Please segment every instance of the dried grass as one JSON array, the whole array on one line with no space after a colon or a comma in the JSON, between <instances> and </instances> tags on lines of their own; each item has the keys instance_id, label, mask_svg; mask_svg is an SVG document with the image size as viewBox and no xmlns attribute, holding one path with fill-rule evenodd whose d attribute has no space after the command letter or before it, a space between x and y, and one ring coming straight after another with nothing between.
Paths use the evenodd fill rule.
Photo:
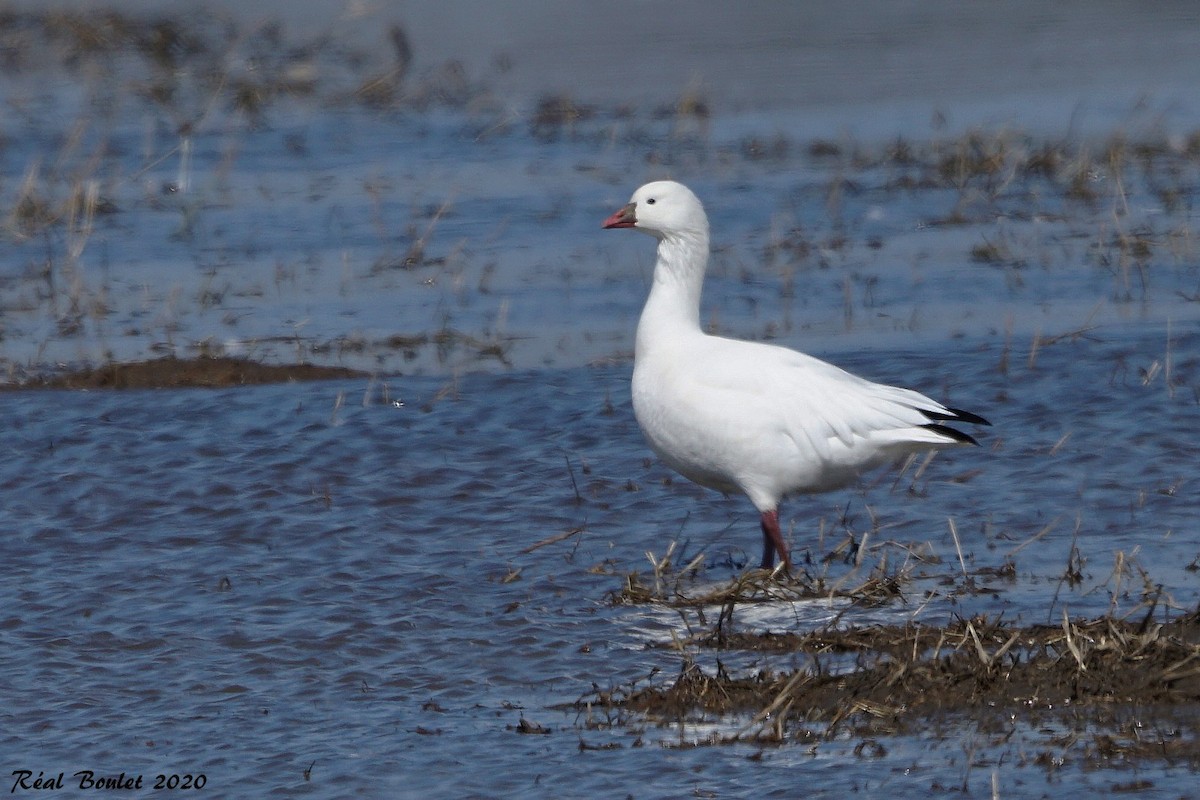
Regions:
<instances>
[{"instance_id":1,"label":"dried grass","mask_svg":"<svg viewBox=\"0 0 1200 800\"><path fill-rule=\"evenodd\" d=\"M630 714L664 725L712 715L749 715L748 721L734 733L718 738L719 744L740 741L785 742L800 732L810 738L815 725L827 739L850 727L856 733L895 733L918 729L932 716L998 715L1010 720L1069 710L1074 714L1111 711L1115 706L1192 708L1200 697L1200 611L1167 622L1131 621L1108 616L1090 620L1072 620L1064 613L1061 624L1018 626L982 617L955 620L944 626L920 624L821 630L805 633L725 635L722 647L809 655L811 667L782 672L767 670L732 676L718 660L715 670L705 670L686 657L677 677L663 684L625 687L581 699L577 707L602 708L623 725ZM850 665L837 669L824 669L825 660ZM1106 747L1118 747L1110 735Z\"/></svg>"}]
</instances>

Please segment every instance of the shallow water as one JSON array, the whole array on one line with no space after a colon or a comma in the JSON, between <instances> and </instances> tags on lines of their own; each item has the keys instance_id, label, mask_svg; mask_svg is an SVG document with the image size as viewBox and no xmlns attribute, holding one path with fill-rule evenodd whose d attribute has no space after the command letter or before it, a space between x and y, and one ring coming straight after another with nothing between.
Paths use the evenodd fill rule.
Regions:
<instances>
[{"instance_id":1,"label":"shallow water","mask_svg":"<svg viewBox=\"0 0 1200 800\"><path fill-rule=\"evenodd\" d=\"M587 795L638 782L638 796L670 796L682 786L725 794L787 795L801 773L825 794L962 783L966 768L959 735L932 745L899 737L881 762L844 761L857 742L836 740L773 750L751 765L752 746L662 750L678 731L648 729L639 750L629 734L588 732L573 713L550 710L602 686L677 668L678 656L644 648L681 624L676 615L606 604L626 571L645 569L642 551L663 552L672 537L715 564L707 579L721 580L758 545L749 505L674 483L646 456L628 407L626 367L472 375L451 385L434 378L397 379L385 387L356 380L241 389L91 393L31 392L7 396L9 454L1 467L4 581L0 588L7 709L1 747L12 768L204 773L217 795L421 796ZM1113 342L1070 342L1045 349L1036 369L995 370L993 348L859 355L849 365L884 379L909 374L921 386L956 377L954 400L989 412L997 426L982 449L943 455L929 467L916 496L885 481L868 490L790 503L786 512L799 553L814 545L817 519L840 532L842 507L860 535L877 514L875 541L913 542L950 565L957 559L946 519L957 520L968 570L1015 561L1017 577L959 597L928 582L938 595L889 607L856 615L855 622L995 613L1031 623L1107 611L1117 550L1144 567L1180 607L1196 605L1194 502L1185 490L1192 458L1176 432L1200 425L1195 397L1111 375L1118 358L1134 366L1162 356L1158 335ZM827 601L784 608L768 625L816 625L832 613ZM1004 767L1005 795L1021 796L1021 784L1045 785L1042 766ZM1191 785L1186 768L1143 766L1158 786ZM1073 541L1084 561L1082 585L1060 585ZM1000 752L1044 747L1035 731L1023 731ZM1132 611L1142 587L1127 575L1117 602ZM1117 781L1103 770L1069 771L1070 783ZM513 730L523 716L550 729L550 735L520 735ZM577 528L578 536L525 553L536 541ZM623 749L580 753L580 739L596 746L614 739ZM966 777L982 792L992 773L980 768ZM1013 556L1008 554L1049 523L1050 533ZM685 742L705 734L699 726L682 733ZM938 578L958 569L929 565ZM1159 424L1128 427L1130 417ZM1195 330L1178 345L1195 346Z\"/></svg>"},{"instance_id":2,"label":"shallow water","mask_svg":"<svg viewBox=\"0 0 1200 800\"><path fill-rule=\"evenodd\" d=\"M949 189L915 165L876 156L897 135L940 153L954 149L964 128L1009 116L1010 104L1057 113L1017 121L1062 136L1071 109L1098 90L1046 67L1055 30L1067 41L1087 15L1052 19L1017 2L1012 15L1037 33L1011 91L989 107L983 83L897 97L881 116L875 91L849 92L870 63L824 73L845 80L845 101L768 92L736 101L736 87L711 79L707 120L655 113L686 88L677 67L633 93L629 112L576 31L554 45L580 55L557 81L536 66L555 52L517 47L539 29L511 22L493 50L512 50L513 68L465 106L373 110L323 97L276 103L257 126L226 110L212 110L194 135L190 160L165 111L120 90L107 108L80 75L10 74L0 164L6 203L35 163L51 198L88 179L116 206L90 229L7 239L0 282L1 360L13 379L48 365L199 351L347 363L377 378L225 390L5 393L7 457L0 459L0 690L0 770L144 774L204 773L210 796L793 796L801 780L811 796L953 794L1035 797L1146 780L1164 798L1192 791L1192 764L1095 764L1052 737L1079 727L1014 723L1007 736L953 719L865 751L851 738L779 746L682 747L741 720L602 731L558 707L602 686L675 673L682 656L658 648L685 624L672 610L610 605L608 595L676 540L685 557L706 554L701 581L725 581L755 555L759 534L749 504L683 484L650 458L628 407L631 336L653 258L650 239L597 228L643 179L671 175L692 184L709 205L715 249L704 314L714 329L799 346L875 379L912 386L992 419L979 448L940 454L923 474L872 478L864 488L788 503L784 515L799 558L819 560L849 533L871 542L867 566L923 553L904 601L864 611L825 601L739 611L745 626L811 628L844 611L855 623L989 614L1032 623L1142 608L1148 586L1162 585L1159 614L1198 605L1194 431L1200 428L1200 266L1194 240L1197 160L1179 143L1200 119L1182 94L1192 62L1147 47L1085 128L1100 139L1135 127L1165 149L1130 181L1097 155L1085 203L1038 177L1006 175ZM928 19L884 37L830 36L872 52L888 40L917 83L971 60L920 45L954 38L955 28ZM1114 9L1094 35L1101 43L1132 26L1173 42L1199 28L1183 6L1151 17ZM575 125L533 130L530 103L567 82L595 112ZM454 53L428 16L414 11L413 45ZM780 52L821 56L758 27L762 69ZM716 27L664 42L683 51L730 35ZM790 657L719 654L736 667L789 666ZM958 581L959 575L1012 561L1016 578ZM806 129L791 124L817 105L828 115ZM839 145L834 157L811 152L813 135ZM1145 108L1132 107L1140 85L1161 91ZM522 717L549 729L548 735L517 733ZM423 236L424 261L400 263ZM851 564L812 567L853 578ZM931 130L928 120L940 107L951 122ZM1015 135L1005 147L1033 149L1038 143Z\"/></svg>"}]
</instances>

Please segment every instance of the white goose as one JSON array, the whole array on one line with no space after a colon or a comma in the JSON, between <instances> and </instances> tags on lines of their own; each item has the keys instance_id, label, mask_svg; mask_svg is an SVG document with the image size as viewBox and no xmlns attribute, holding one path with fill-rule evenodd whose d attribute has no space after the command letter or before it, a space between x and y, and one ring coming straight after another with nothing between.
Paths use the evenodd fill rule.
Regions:
<instances>
[{"instance_id":1,"label":"white goose","mask_svg":"<svg viewBox=\"0 0 1200 800\"><path fill-rule=\"evenodd\" d=\"M628 204L604 221L603 228L635 228L658 239L653 283L637 328L631 395L635 416L650 446L665 463L690 480L725 493L739 491L747 495L761 515L763 542L762 568L770 569L778 552L785 568L791 570L790 555L779 526L778 505L787 494L823 492L852 483L863 471L912 453L954 445L977 444L972 437L941 423L950 421L989 425L982 417L943 405L912 390L870 382L823 361L783 347L704 334L699 323L701 291L709 253L709 224L701 203L687 187L668 180L640 186Z\"/></svg>"}]
</instances>

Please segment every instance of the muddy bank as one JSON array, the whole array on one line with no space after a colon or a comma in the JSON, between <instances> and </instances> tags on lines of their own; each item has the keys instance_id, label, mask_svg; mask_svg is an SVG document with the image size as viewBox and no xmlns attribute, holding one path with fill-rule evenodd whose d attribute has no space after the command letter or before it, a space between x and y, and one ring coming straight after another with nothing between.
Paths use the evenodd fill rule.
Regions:
<instances>
[{"instance_id":1,"label":"muddy bank","mask_svg":"<svg viewBox=\"0 0 1200 800\"><path fill-rule=\"evenodd\" d=\"M1194 710L1200 698L1200 615L1192 613L1164 623L1106 618L1076 621L1065 618L1060 625L1013 626L994 619L958 620L945 626L918 625L851 628L803 633L742 635L725 639L724 649L808 655L811 666L791 671L728 671L719 659L715 668L705 668L686 656L676 676L660 683L630 684L583 697L576 706L593 727L627 728L641 732L658 727L679 729L716 719L727 720L726 730L684 740L693 746L744 742L811 745L847 736L864 737L865 747L885 753L887 745L874 737L917 734L968 719L982 730L1000 735L1020 724L1048 730L1064 727L1077 735L1047 738L1047 744L1067 745L1076 757L1101 760L1147 758L1200 764L1200 723ZM596 726L596 715L606 715L606 723Z\"/></svg>"},{"instance_id":2,"label":"muddy bank","mask_svg":"<svg viewBox=\"0 0 1200 800\"><path fill-rule=\"evenodd\" d=\"M158 359L128 363L114 363L55 374L31 377L19 383L0 383L0 390L7 391L23 389L143 389L199 387L211 388L318 380L366 376L363 372L343 367L308 364L265 364L242 358L224 357L201 357L189 359L167 357Z\"/></svg>"},{"instance_id":3,"label":"muddy bank","mask_svg":"<svg viewBox=\"0 0 1200 800\"><path fill-rule=\"evenodd\" d=\"M818 746L824 742L860 740L856 755L880 758L890 748L887 737L932 736L937 742L959 735L967 722L995 747L1003 747L1019 728L1044 750L1019 753L1019 758L1056 770L1068 757L1106 766L1147 759L1200 767L1200 610L1182 608L1139 567L1140 581L1112 586L1109 613L1085 619L1052 602L1040 624L1006 619L1004 613L951 614L949 620L919 619L920 609L940 596L963 597L1011 591L1022 579L1010 557L998 567L948 569L931 553L914 550L903 564L889 567L887 555L861 574L854 569L839 579L829 564L852 563L864 556L851 536L792 576L752 569L717 585L703 579L700 557L677 569L671 547L648 576L631 572L608 598L613 605L664 609L685 623L667 639L647 644L663 654L651 674L628 682L595 680L594 691L573 704L582 730L633 735L636 746L651 738L668 747L754 744ZM817 626L795 625L786 609L828 603L829 621ZM1066 563L1058 588L1081 584L1080 559ZM900 623L871 621L870 612L891 606L910 618ZM1114 576L1129 565L1119 553Z\"/></svg>"},{"instance_id":4,"label":"muddy bank","mask_svg":"<svg viewBox=\"0 0 1200 800\"><path fill-rule=\"evenodd\" d=\"M789 722L822 722L831 728L856 718L884 730L899 729L923 716L942 713L971 713L978 710L1021 713L1059 709L1167 706L1189 706L1200 699L1200 615L1192 613L1165 623L1104 618L1051 625L1014 626L990 619L958 620L946 626L926 625L862 627L801 633L743 634L726 638L722 649L801 653L814 657L812 669L734 677L720 669L710 674L694 664L687 664L671 686L636 690L624 702L627 707L649 713L682 715L694 710L722 712L752 711L763 720L774 717L768 732L782 741ZM819 657L853 656L854 666L846 671L823 669Z\"/></svg>"}]
</instances>

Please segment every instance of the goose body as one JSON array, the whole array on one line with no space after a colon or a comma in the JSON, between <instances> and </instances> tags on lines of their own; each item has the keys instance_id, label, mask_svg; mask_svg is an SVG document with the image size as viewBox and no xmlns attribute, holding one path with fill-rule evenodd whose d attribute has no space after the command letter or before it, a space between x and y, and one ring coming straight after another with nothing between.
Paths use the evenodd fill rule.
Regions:
<instances>
[{"instance_id":1,"label":"goose body","mask_svg":"<svg viewBox=\"0 0 1200 800\"><path fill-rule=\"evenodd\" d=\"M665 464L696 483L727 493L744 493L759 511L763 540L762 568L772 568L776 552L789 570L792 563L778 523L778 505L788 494L824 492L852 483L865 471L914 452L976 442L972 437L947 425L954 422L989 424L980 416L945 406L917 392L866 380L824 361L784 347L709 335L699 325L700 296L709 252L709 224L700 201L685 185L661 180L638 188L628 204L605 220L603 228L635 228L659 240L652 286L637 328L631 395L635 416L650 447Z\"/></svg>"}]
</instances>

